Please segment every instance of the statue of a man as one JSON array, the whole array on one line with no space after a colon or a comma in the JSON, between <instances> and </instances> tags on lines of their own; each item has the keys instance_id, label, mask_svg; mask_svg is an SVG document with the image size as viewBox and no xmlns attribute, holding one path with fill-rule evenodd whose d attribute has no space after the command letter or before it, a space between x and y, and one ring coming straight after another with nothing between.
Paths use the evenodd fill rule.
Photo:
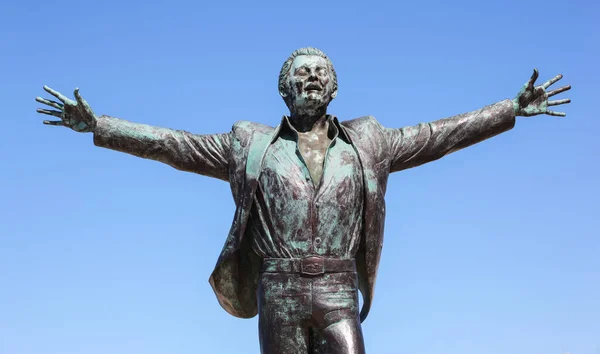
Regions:
<instances>
[{"instance_id":1,"label":"statue of a man","mask_svg":"<svg viewBox=\"0 0 600 354\"><path fill-rule=\"evenodd\" d=\"M538 74L537 69L513 100L505 100L475 111L436 121L398 129L383 127L371 116L342 122L327 113L328 104L337 96L337 77L331 62L323 52L313 47L296 50L285 62L279 75L279 91L290 111L276 128L247 121L236 122L229 133L203 135L133 123L108 116L97 117L76 88L74 101L47 87L43 88L61 102L39 98L35 100L57 110L37 109L40 113L56 116L61 120L43 122L49 125L65 126L79 132L93 132L95 145L166 163L174 168L220 179L230 183L236 209L229 235L209 281L221 306L234 317L249 318L259 315L260 346L262 354L349 353L365 353L361 326L371 306L382 245L385 213L384 195L389 174L429 162L513 128L516 116L566 115L548 110L550 106L570 103L570 99L548 100L550 96L569 90L569 86L547 92L548 87L563 77L559 75L540 86L534 86ZM364 305L359 313L358 289L362 293Z\"/></svg>"}]
</instances>

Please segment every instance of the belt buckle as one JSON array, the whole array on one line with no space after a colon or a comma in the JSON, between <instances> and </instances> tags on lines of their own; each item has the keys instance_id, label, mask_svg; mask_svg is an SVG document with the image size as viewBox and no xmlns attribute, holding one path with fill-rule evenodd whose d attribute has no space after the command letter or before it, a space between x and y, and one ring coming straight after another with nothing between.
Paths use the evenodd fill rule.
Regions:
<instances>
[{"instance_id":1,"label":"belt buckle","mask_svg":"<svg viewBox=\"0 0 600 354\"><path fill-rule=\"evenodd\" d=\"M322 275L325 273L324 258L316 256L312 256L301 259L300 266L301 264L301 274L311 276L315 276Z\"/></svg>"}]
</instances>

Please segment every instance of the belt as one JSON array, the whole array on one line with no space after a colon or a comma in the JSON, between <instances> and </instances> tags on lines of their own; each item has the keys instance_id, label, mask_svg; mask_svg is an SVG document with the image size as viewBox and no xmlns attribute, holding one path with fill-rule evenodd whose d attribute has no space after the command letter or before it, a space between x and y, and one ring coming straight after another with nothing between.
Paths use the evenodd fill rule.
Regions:
<instances>
[{"instance_id":1,"label":"belt","mask_svg":"<svg viewBox=\"0 0 600 354\"><path fill-rule=\"evenodd\" d=\"M326 273L356 272L355 259L342 259L326 258L318 256L310 256L312 257L298 258L265 258L262 262L261 273L298 273L303 275L314 276L322 275Z\"/></svg>"}]
</instances>

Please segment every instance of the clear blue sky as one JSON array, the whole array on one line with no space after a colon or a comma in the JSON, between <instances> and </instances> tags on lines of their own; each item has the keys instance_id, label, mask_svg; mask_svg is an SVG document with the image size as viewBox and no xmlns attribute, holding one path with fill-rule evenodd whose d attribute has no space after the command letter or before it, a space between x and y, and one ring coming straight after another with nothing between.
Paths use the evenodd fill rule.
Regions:
<instances>
[{"instance_id":1,"label":"clear blue sky","mask_svg":"<svg viewBox=\"0 0 600 354\"><path fill-rule=\"evenodd\" d=\"M373 309L363 327L368 353L471 354L600 354L600 151L598 105L600 69L600 4L596 1L409 1L323 2L83 1L35 1L5 1L0 10L0 60L2 113L0 227L0 354L127 354L258 353L257 321L236 319L220 308L207 281L230 227L234 208L228 184L92 145L92 135L42 125L34 97L45 96L44 83L70 96L76 86L97 113L199 133L228 132L234 122L242 119L275 125L287 109L277 93L277 76L282 63L293 50L305 46L319 47L331 57L339 76L340 92L329 110L343 120L371 114L387 127L399 127L451 116L514 96L536 66L540 72L539 84L560 72L573 89L559 98L573 98L565 119L548 116L518 119L514 130L433 163L389 176L386 238Z\"/></svg>"}]
</instances>

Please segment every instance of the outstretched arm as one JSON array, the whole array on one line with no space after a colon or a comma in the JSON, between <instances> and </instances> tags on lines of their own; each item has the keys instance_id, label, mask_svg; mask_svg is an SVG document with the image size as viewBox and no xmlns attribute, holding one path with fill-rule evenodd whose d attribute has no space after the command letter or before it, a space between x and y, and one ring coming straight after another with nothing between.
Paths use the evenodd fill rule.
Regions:
<instances>
[{"instance_id":1,"label":"outstretched arm","mask_svg":"<svg viewBox=\"0 0 600 354\"><path fill-rule=\"evenodd\" d=\"M534 73L530 79L523 87L515 99L502 101L475 111L436 121L398 129L385 128L391 149L391 173L413 167L438 159L446 155L510 130L515 126L515 116L530 116L542 114L557 116L565 116L565 114L548 110L549 106L570 103L569 99L549 101L548 98L559 93L569 90L571 86L566 86L546 93L548 87L563 77L559 75L536 88L534 84L538 76L538 71L534 69Z\"/></svg>"},{"instance_id":2,"label":"outstretched arm","mask_svg":"<svg viewBox=\"0 0 600 354\"><path fill-rule=\"evenodd\" d=\"M436 160L446 155L492 137L513 128L515 123L515 115L512 102L508 99L475 111L436 121L398 129L386 128L392 154L391 159L391 172L394 172L418 166L425 163Z\"/></svg>"},{"instance_id":3,"label":"outstretched arm","mask_svg":"<svg viewBox=\"0 0 600 354\"><path fill-rule=\"evenodd\" d=\"M160 161L180 170L191 172L228 181L228 174L230 143L230 134L214 134L198 135L179 130L175 130L130 122L112 117L100 116L94 131L94 145L131 154L140 157Z\"/></svg>"},{"instance_id":4,"label":"outstretched arm","mask_svg":"<svg viewBox=\"0 0 600 354\"><path fill-rule=\"evenodd\" d=\"M230 148L230 134L197 135L182 131L155 127L143 124L132 123L124 120L106 116L96 117L87 102L80 96L76 88L75 93L76 102L45 86L45 90L57 98L60 102L52 101L38 97L36 100L58 110L38 109L38 112L60 118L56 121L43 121L48 125L65 126L80 132L93 132L95 145L131 154L140 157L160 161L180 170L198 173L203 175L228 181L228 172Z\"/></svg>"}]
</instances>

